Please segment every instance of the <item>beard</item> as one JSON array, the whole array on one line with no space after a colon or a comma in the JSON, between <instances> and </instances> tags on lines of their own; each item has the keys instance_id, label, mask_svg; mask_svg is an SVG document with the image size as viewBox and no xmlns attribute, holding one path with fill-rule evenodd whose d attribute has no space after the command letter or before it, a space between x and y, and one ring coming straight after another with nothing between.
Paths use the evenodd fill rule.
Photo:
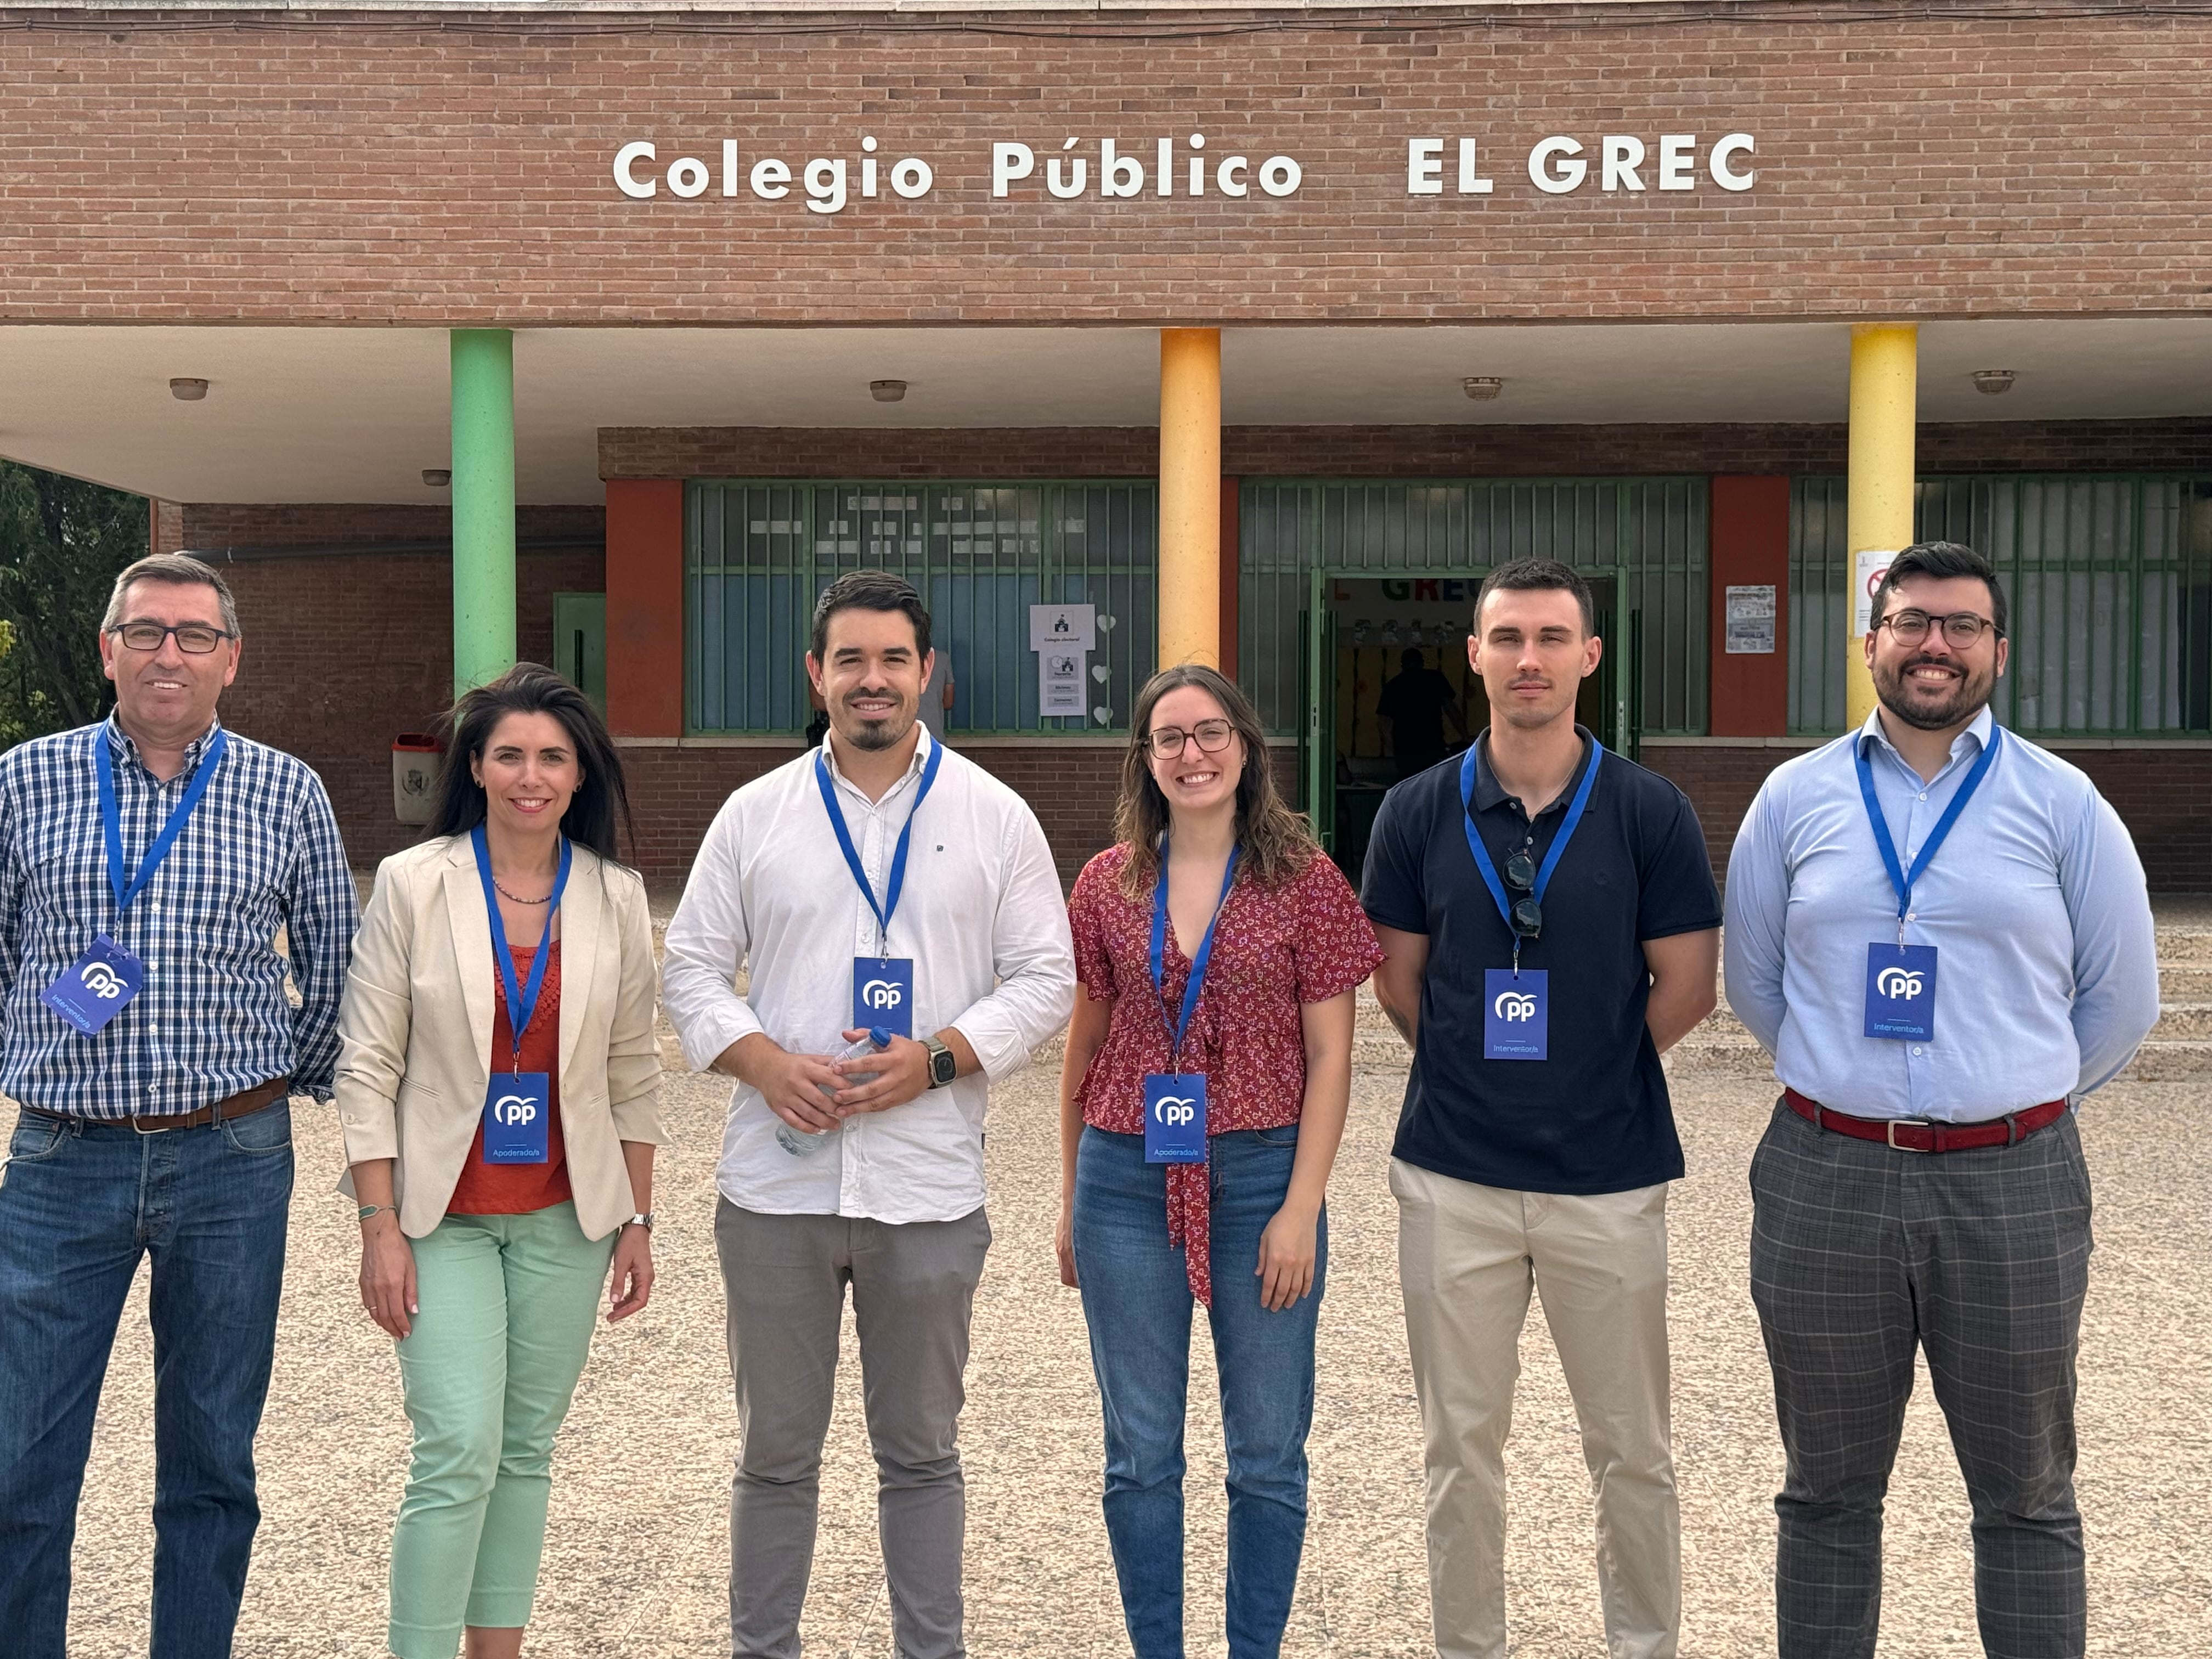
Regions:
<instances>
[{"instance_id":1,"label":"beard","mask_svg":"<svg viewBox=\"0 0 2212 1659\"><path fill-rule=\"evenodd\" d=\"M1978 670L1963 667L1955 658L1945 659L1916 654L1899 664L1875 663L1871 674L1879 701L1895 717L1917 730L1939 731L1962 725L1976 717L1990 699L1996 677L1994 663ZM1922 689L1906 678L1913 668L1931 664L1959 670L1960 677L1941 693Z\"/></svg>"},{"instance_id":2,"label":"beard","mask_svg":"<svg viewBox=\"0 0 2212 1659\"><path fill-rule=\"evenodd\" d=\"M842 717L836 724L839 734L859 750L875 751L890 749L905 739L916 722L917 709L902 704L882 718L864 718L852 712L848 702L840 711ZM882 696L884 692L871 688L871 695Z\"/></svg>"}]
</instances>

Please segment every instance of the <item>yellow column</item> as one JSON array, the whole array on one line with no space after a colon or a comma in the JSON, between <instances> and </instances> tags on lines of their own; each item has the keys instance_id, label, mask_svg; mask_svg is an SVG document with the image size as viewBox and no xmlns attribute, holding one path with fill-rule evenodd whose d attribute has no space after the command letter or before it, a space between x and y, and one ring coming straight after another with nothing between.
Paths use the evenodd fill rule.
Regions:
<instances>
[{"instance_id":1,"label":"yellow column","mask_svg":"<svg viewBox=\"0 0 2212 1659\"><path fill-rule=\"evenodd\" d=\"M1864 659L1863 629L1868 580L1885 562L1868 554L1896 553L1912 543L1915 526L1915 441L1917 410L1917 326L1906 324L1858 325L1852 331L1850 384L1847 533L1851 607L1847 613L1846 690L1850 730L1863 725L1876 706L1874 688Z\"/></svg>"},{"instance_id":2,"label":"yellow column","mask_svg":"<svg viewBox=\"0 0 2212 1659\"><path fill-rule=\"evenodd\" d=\"M1220 343L1218 329L1163 329L1161 332L1161 382L1158 665L1164 668L1188 661L1218 666L1220 612Z\"/></svg>"}]
</instances>

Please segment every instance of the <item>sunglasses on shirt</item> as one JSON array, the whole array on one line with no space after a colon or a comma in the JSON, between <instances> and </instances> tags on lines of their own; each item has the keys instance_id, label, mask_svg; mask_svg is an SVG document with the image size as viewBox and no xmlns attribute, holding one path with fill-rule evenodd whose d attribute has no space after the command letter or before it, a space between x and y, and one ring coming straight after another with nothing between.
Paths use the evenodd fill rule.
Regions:
<instances>
[{"instance_id":1,"label":"sunglasses on shirt","mask_svg":"<svg viewBox=\"0 0 2212 1659\"><path fill-rule=\"evenodd\" d=\"M1506 887L1520 896L1510 908L1510 924L1516 939L1533 940L1540 937L1542 921L1540 907L1533 892L1537 873L1534 860L1526 850L1512 853L1504 863L1502 876Z\"/></svg>"}]
</instances>

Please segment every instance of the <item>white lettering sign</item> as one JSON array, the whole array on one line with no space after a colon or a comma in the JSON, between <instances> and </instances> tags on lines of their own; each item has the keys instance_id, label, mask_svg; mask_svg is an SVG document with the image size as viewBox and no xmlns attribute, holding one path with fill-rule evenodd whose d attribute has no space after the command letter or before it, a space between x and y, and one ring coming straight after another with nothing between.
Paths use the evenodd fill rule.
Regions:
<instances>
[{"instance_id":1,"label":"white lettering sign","mask_svg":"<svg viewBox=\"0 0 2212 1659\"><path fill-rule=\"evenodd\" d=\"M1042 144L1012 138L992 142L982 175L993 199L1121 200L1215 196L1242 198L1294 197L1305 184L1305 167L1293 155L1218 155L1203 132L1136 140L1073 134ZM694 201L710 194L781 203L799 190L805 210L827 216L885 195L915 202L931 194L939 177L932 161L913 155L884 164L876 137L862 135L856 155L817 155L798 162L771 155L742 155L739 139L720 137L714 145L718 167L699 155L678 154L663 160L659 141L636 138L620 144L611 161L612 182L629 199ZM1698 189L1701 138L1696 134L1553 136L1535 139L1525 154L1525 172L1532 187L1547 195L1675 192ZM1415 197L1494 195L1494 181L1479 169L1476 138L1455 134L1407 137L1404 194ZM1754 135L1734 131L1703 146L1703 176L1723 191L1745 192L1756 184Z\"/></svg>"}]
</instances>

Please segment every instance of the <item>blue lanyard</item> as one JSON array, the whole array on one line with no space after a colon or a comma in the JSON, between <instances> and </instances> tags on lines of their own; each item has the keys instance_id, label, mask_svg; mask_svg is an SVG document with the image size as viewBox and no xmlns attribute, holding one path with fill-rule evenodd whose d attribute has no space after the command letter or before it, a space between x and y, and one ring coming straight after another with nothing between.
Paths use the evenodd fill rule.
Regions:
<instances>
[{"instance_id":1,"label":"blue lanyard","mask_svg":"<svg viewBox=\"0 0 2212 1659\"><path fill-rule=\"evenodd\" d=\"M1194 957L1183 996L1179 1018L1171 1024L1170 1069L1179 1073L1180 1054L1187 1030L1198 1005L1209 966L1218 923L1232 885L1242 848L1235 848L1229 857L1217 905ZM1165 941L1168 921L1169 847L1164 837L1160 851L1160 866L1154 901L1149 959L1151 978L1165 1024L1169 1019L1164 992Z\"/></svg>"},{"instance_id":2,"label":"blue lanyard","mask_svg":"<svg viewBox=\"0 0 2212 1659\"><path fill-rule=\"evenodd\" d=\"M1992 724L1990 738L1926 840L1909 872L1904 869L1877 798L1863 735L1854 739L1853 753L1861 793L1876 843L1898 897L1899 943L1901 946L1912 887L1934 858L1991 766L2002 741L2002 729Z\"/></svg>"},{"instance_id":3,"label":"blue lanyard","mask_svg":"<svg viewBox=\"0 0 2212 1659\"><path fill-rule=\"evenodd\" d=\"M489 916L491 944L507 997L514 1050L512 1071L519 1075L522 1041L535 1013L550 958L555 917L570 873L573 848L568 837L562 836L556 883L549 903L545 927L536 951L526 984L519 986L495 886L485 828L480 822L471 833L474 853Z\"/></svg>"},{"instance_id":4,"label":"blue lanyard","mask_svg":"<svg viewBox=\"0 0 2212 1659\"><path fill-rule=\"evenodd\" d=\"M1508 927L1511 927L1511 905L1490 854L1478 831L1473 805L1477 763L1477 745L1470 742L1460 770L1463 826L1473 857ZM1531 894L1540 905L1553 872L1574 834L1587 805L1604 751L1601 742L1592 737L1590 755L1581 783L1571 800L1565 819L1540 867ZM1515 935L1517 958L1518 934Z\"/></svg>"},{"instance_id":5,"label":"blue lanyard","mask_svg":"<svg viewBox=\"0 0 2212 1659\"><path fill-rule=\"evenodd\" d=\"M818 750L816 756L816 778L826 810L845 861L879 927L879 953L888 960L890 926L902 895L915 820L933 783L944 754L943 745L932 742L915 799L896 843L884 901L879 904L870 884L835 793L826 754Z\"/></svg>"},{"instance_id":6,"label":"blue lanyard","mask_svg":"<svg viewBox=\"0 0 2212 1659\"><path fill-rule=\"evenodd\" d=\"M118 921L134 898L147 887L173 847L185 824L207 791L227 745L227 732L217 729L176 806L145 854L134 878L126 876L122 843L119 811L107 730L103 729L95 735L94 750L109 877L116 901Z\"/></svg>"}]
</instances>

